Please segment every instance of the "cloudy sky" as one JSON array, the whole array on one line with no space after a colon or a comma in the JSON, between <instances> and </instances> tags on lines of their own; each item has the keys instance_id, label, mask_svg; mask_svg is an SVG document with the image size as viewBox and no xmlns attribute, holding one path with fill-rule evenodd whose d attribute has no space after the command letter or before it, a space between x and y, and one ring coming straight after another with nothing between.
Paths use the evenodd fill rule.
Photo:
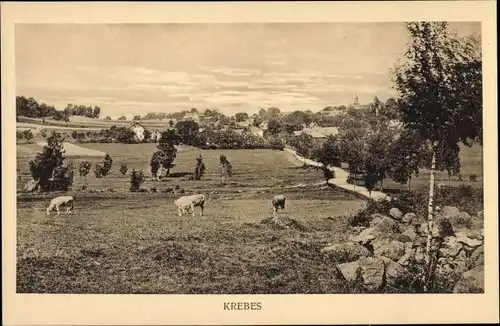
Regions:
<instances>
[{"instance_id":1,"label":"cloudy sky","mask_svg":"<svg viewBox=\"0 0 500 326\"><path fill-rule=\"evenodd\" d=\"M59 108L65 107L67 103L100 106L103 114L113 116L143 114L147 112L171 112L194 107L200 109L217 108L228 114L244 111L252 113L263 107L277 106L283 110L319 110L326 106L351 103L356 92L361 103L371 101L375 95L382 100L394 95L389 70L404 53L407 37L403 23L290 23L284 24L173 24L143 25L53 24L39 25L17 24L16 29L16 77L17 95L29 96ZM480 33L480 25L472 23L455 23L451 27L461 35Z\"/></svg>"}]
</instances>

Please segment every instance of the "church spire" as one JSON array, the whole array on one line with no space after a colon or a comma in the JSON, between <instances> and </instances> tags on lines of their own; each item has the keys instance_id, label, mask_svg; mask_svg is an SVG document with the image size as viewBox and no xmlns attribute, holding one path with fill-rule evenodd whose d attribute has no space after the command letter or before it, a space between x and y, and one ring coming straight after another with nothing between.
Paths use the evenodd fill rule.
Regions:
<instances>
[{"instance_id":1,"label":"church spire","mask_svg":"<svg viewBox=\"0 0 500 326\"><path fill-rule=\"evenodd\" d=\"M354 100L353 105L355 106L359 106L359 102L358 97L356 92L354 95Z\"/></svg>"}]
</instances>

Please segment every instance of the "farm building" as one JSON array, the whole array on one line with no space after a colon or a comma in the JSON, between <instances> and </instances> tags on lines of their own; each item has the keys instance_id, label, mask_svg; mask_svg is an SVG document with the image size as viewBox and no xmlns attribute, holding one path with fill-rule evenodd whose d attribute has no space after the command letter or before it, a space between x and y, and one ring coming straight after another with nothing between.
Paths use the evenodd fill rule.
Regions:
<instances>
[{"instance_id":1,"label":"farm building","mask_svg":"<svg viewBox=\"0 0 500 326\"><path fill-rule=\"evenodd\" d=\"M144 135L145 127L140 124L136 122L134 122L128 127L135 133L136 137L135 135L136 140L140 141L144 140Z\"/></svg>"}]
</instances>

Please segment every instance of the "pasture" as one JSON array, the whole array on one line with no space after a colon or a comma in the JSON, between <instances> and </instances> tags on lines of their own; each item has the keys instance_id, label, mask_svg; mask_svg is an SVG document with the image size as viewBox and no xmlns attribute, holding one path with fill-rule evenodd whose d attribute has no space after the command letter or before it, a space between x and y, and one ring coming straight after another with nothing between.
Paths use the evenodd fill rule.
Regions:
<instances>
[{"instance_id":1,"label":"pasture","mask_svg":"<svg viewBox=\"0 0 500 326\"><path fill-rule=\"evenodd\" d=\"M88 177L89 189L111 187L116 191L96 194L77 191L84 181L76 174L72 195L76 197L74 215L46 216L45 211L49 198L19 198L17 210L17 293L179 293L231 294L244 293L349 293L353 291L341 279L335 269L335 262L320 253L320 249L331 243L343 243L349 235L348 216L362 208L366 202L352 195L324 185L322 171L305 168L289 152L266 150L202 150L181 146L176 159L176 167L171 170L173 176L163 181L147 180L143 187L171 188L176 185L188 192L204 193L209 197L204 216L178 216L173 201L181 194L149 193L131 193L126 190L130 184L130 171L134 168L150 176L149 160L157 144L82 144L75 147L69 159L78 165L81 160L102 161L102 157L85 157L85 151L94 150L110 154L114 161L110 176L97 180L91 171ZM277 214L297 220L305 229L277 229L260 221L272 215L271 197L282 192L287 198L286 210ZM18 167L24 180L28 177L28 162L42 148L36 144L17 145ZM481 181L481 156L474 147L461 152L463 170L478 174ZM202 181L183 180L177 176L193 171L199 153L203 156L207 169ZM220 154L226 155L233 166L234 176L229 184L222 185L218 168ZM428 173L424 172L412 182L413 188L428 182ZM128 164L129 171L125 177L120 174L119 168L122 163ZM438 179L447 180L446 174L438 173Z\"/></svg>"},{"instance_id":2,"label":"pasture","mask_svg":"<svg viewBox=\"0 0 500 326\"><path fill-rule=\"evenodd\" d=\"M17 214L17 291L25 293L41 292L50 293L340 293L349 291L335 273L335 263L324 259L318 250L332 242L343 241L347 238L347 216L361 208L365 203L353 196L317 183L321 182L321 172L301 168L289 153L276 151L254 150L202 152L207 169L207 175L200 181L183 181L171 179L165 182L156 182L159 188L175 182L185 189L207 193L208 197L204 217L178 216L173 201L179 194L115 193L86 194L75 192L75 215L46 216L44 209L48 200L19 200ZM293 218L304 225L305 230L277 229L260 222L273 214L270 199L279 192L287 196L287 209L278 215ZM140 156L138 146L125 144L123 149L112 144L104 150L117 160L118 166L121 159L131 167L142 168L148 165L149 155ZM222 186L216 175L216 164L221 153L226 153L235 170L233 184ZM198 150L184 149L179 152L175 171L183 171L194 165ZM107 180L91 180L96 187L96 182L106 182L123 187L123 177L115 175ZM282 186L303 184L297 188Z\"/></svg>"}]
</instances>

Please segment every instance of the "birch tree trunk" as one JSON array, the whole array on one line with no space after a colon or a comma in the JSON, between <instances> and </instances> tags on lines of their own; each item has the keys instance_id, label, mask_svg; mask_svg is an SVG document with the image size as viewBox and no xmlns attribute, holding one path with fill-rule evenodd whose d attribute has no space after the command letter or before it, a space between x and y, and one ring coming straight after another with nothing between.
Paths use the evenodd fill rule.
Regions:
<instances>
[{"instance_id":1,"label":"birch tree trunk","mask_svg":"<svg viewBox=\"0 0 500 326\"><path fill-rule=\"evenodd\" d=\"M427 282L429 281L430 271L431 254L432 247L431 249L432 239L432 233L434 221L434 192L435 174L436 156L435 152L435 148L433 145L432 152L432 156L430 178L429 196L428 207L428 217L427 226L428 224L426 247L426 253L425 260L426 264L427 274L424 281L424 291L427 291L428 286Z\"/></svg>"}]
</instances>

